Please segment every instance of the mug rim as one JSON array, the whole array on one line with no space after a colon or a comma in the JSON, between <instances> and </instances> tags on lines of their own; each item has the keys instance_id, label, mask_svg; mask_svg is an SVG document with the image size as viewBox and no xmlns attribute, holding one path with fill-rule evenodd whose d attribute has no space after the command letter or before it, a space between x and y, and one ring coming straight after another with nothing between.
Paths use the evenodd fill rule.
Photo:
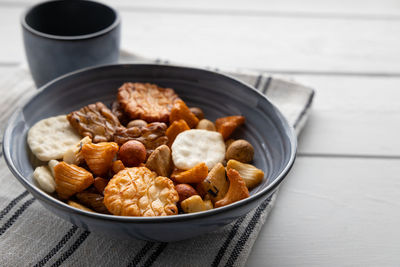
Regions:
<instances>
[{"instance_id":1,"label":"mug rim","mask_svg":"<svg viewBox=\"0 0 400 267\"><path fill-rule=\"evenodd\" d=\"M42 2L38 3L31 6L22 14L20 21L23 28L35 35L45 38L57 40L64 40L69 41L82 40L94 38L105 34L111 31L116 28L120 25L121 19L119 13L115 9L110 6L103 3L98 2L89 0L85 0L84 2L89 2L93 4L100 5L109 9L115 14L115 18L112 24L103 29L102 30L87 34L70 36L66 36L50 34L45 33L37 30L32 27L27 23L26 18L29 13L35 8L53 2L59 2L63 1L68 2L65 0L49 0ZM79 0L82 1L84 0Z\"/></svg>"}]
</instances>

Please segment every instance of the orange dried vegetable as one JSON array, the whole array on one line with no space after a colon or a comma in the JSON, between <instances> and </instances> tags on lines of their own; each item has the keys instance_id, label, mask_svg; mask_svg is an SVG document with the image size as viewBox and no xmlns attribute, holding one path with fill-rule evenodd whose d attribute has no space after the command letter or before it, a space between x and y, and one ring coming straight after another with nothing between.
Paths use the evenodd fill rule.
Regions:
<instances>
[{"instance_id":1,"label":"orange dried vegetable","mask_svg":"<svg viewBox=\"0 0 400 267\"><path fill-rule=\"evenodd\" d=\"M169 119L171 124L175 121L184 120L190 128L194 128L198 124L199 120L190 110L185 103L185 102L179 99L175 101L173 107L172 107Z\"/></svg>"},{"instance_id":2,"label":"orange dried vegetable","mask_svg":"<svg viewBox=\"0 0 400 267\"><path fill-rule=\"evenodd\" d=\"M166 131L166 135L168 138L168 146L171 147L177 135L184 131L189 130L190 130L190 128L186 122L185 120L179 120L173 122Z\"/></svg>"},{"instance_id":3,"label":"orange dried vegetable","mask_svg":"<svg viewBox=\"0 0 400 267\"><path fill-rule=\"evenodd\" d=\"M93 175L85 169L77 166L73 164L68 164L64 162L60 162L54 167L54 171L56 187L56 191L61 199L67 199L76 193L80 192L84 190L90 186L94 182Z\"/></svg>"},{"instance_id":4,"label":"orange dried vegetable","mask_svg":"<svg viewBox=\"0 0 400 267\"><path fill-rule=\"evenodd\" d=\"M114 174L115 174L124 169L125 167L122 161L121 160L117 160L113 162L112 165L112 169Z\"/></svg>"},{"instance_id":5,"label":"orange dried vegetable","mask_svg":"<svg viewBox=\"0 0 400 267\"><path fill-rule=\"evenodd\" d=\"M175 175L174 178L178 183L199 183L201 182L207 177L208 173L208 169L207 165L203 162L196 165L192 168L186 171L180 172L181 173Z\"/></svg>"},{"instance_id":6,"label":"orange dried vegetable","mask_svg":"<svg viewBox=\"0 0 400 267\"><path fill-rule=\"evenodd\" d=\"M229 116L227 117L219 118L215 121L215 125L218 132L222 135L225 140L229 138L236 128L242 125L245 121L245 117L241 116Z\"/></svg>"},{"instance_id":7,"label":"orange dried vegetable","mask_svg":"<svg viewBox=\"0 0 400 267\"><path fill-rule=\"evenodd\" d=\"M103 176L107 174L112 165L113 160L119 148L117 144L113 142L104 142L96 144L87 144L83 145L81 152L88 166L93 173L98 176Z\"/></svg>"}]
</instances>

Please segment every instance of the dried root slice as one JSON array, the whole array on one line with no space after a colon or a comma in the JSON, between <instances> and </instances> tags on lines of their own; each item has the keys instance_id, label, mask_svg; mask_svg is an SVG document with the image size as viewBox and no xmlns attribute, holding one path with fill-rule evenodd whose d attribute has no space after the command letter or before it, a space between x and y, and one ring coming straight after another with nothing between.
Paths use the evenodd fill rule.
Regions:
<instances>
[{"instance_id":1,"label":"dried root slice","mask_svg":"<svg viewBox=\"0 0 400 267\"><path fill-rule=\"evenodd\" d=\"M84 191L76 194L76 197L79 201L81 203L97 212L107 214L109 214L109 212L105 206L104 203L104 198L101 194L92 193Z\"/></svg>"},{"instance_id":2,"label":"dried root slice","mask_svg":"<svg viewBox=\"0 0 400 267\"><path fill-rule=\"evenodd\" d=\"M169 118L171 124L175 121L184 120L190 128L194 128L198 125L199 120L190 110L186 105L185 102L179 99L175 101L173 106L171 110L171 113Z\"/></svg>"},{"instance_id":3,"label":"dried root slice","mask_svg":"<svg viewBox=\"0 0 400 267\"><path fill-rule=\"evenodd\" d=\"M180 203L182 210L186 213L192 213L204 211L206 210L206 206L204 202L200 196L198 195L194 195L184 200Z\"/></svg>"},{"instance_id":4,"label":"dried root slice","mask_svg":"<svg viewBox=\"0 0 400 267\"><path fill-rule=\"evenodd\" d=\"M88 166L93 173L98 176L103 176L107 174L112 165L113 160L118 151L118 145L113 142L104 142L96 144L87 144L83 145L81 152Z\"/></svg>"},{"instance_id":5,"label":"dried root slice","mask_svg":"<svg viewBox=\"0 0 400 267\"><path fill-rule=\"evenodd\" d=\"M114 215L129 216L164 216L177 214L178 210L176 204L179 199L178 194L175 189L172 181L168 178L159 176L145 167L134 167L124 169L115 175L108 184L104 192L104 203L108 210Z\"/></svg>"},{"instance_id":6,"label":"dried root slice","mask_svg":"<svg viewBox=\"0 0 400 267\"><path fill-rule=\"evenodd\" d=\"M92 139L90 137L86 136L73 146L72 146L64 153L63 157L63 161L69 164L73 164L78 165L82 164L84 161L84 159L81 152L83 145L92 143Z\"/></svg>"},{"instance_id":7,"label":"dried root slice","mask_svg":"<svg viewBox=\"0 0 400 267\"><path fill-rule=\"evenodd\" d=\"M55 177L56 191L61 199L67 199L76 193L80 192L84 190L90 186L94 182L93 175L85 169L72 164L68 164L64 162L61 162L54 167Z\"/></svg>"},{"instance_id":8,"label":"dried root slice","mask_svg":"<svg viewBox=\"0 0 400 267\"><path fill-rule=\"evenodd\" d=\"M251 189L255 187L260 184L264 177L264 172L250 164L242 163L236 160L229 160L227 164L227 169L233 169L237 170L245 182L248 189Z\"/></svg>"},{"instance_id":9,"label":"dried root slice","mask_svg":"<svg viewBox=\"0 0 400 267\"><path fill-rule=\"evenodd\" d=\"M187 123L183 120L179 120L173 122L166 131L166 135L168 138L168 146L171 147L177 135L184 131L189 130L190 130L190 128Z\"/></svg>"},{"instance_id":10,"label":"dried root slice","mask_svg":"<svg viewBox=\"0 0 400 267\"><path fill-rule=\"evenodd\" d=\"M112 169L114 174L115 174L124 169L125 169L125 167L122 161L121 160L117 160L113 162L112 165Z\"/></svg>"},{"instance_id":11,"label":"dried root slice","mask_svg":"<svg viewBox=\"0 0 400 267\"><path fill-rule=\"evenodd\" d=\"M146 163L146 167L153 171L155 171L159 176L168 177L170 176L173 166L172 158L171 155L171 151L169 147L165 145L162 145L155 149L149 157Z\"/></svg>"},{"instance_id":12,"label":"dried root slice","mask_svg":"<svg viewBox=\"0 0 400 267\"><path fill-rule=\"evenodd\" d=\"M199 183L201 182L207 177L208 173L208 168L206 164L204 163L200 163L188 170L180 173L174 176L174 179L179 183Z\"/></svg>"},{"instance_id":13,"label":"dried root slice","mask_svg":"<svg viewBox=\"0 0 400 267\"><path fill-rule=\"evenodd\" d=\"M96 177L93 184L96 189L99 192L97 193L103 194L104 190L107 185L109 181L110 180L108 180L100 177Z\"/></svg>"},{"instance_id":14,"label":"dried root slice","mask_svg":"<svg viewBox=\"0 0 400 267\"><path fill-rule=\"evenodd\" d=\"M246 198L249 197L249 192L246 186L244 181L236 170L232 169L227 170L227 175L230 182L230 185L227 193L224 198L216 202L215 203L215 208L220 207L228 205L235 202Z\"/></svg>"},{"instance_id":15,"label":"dried root slice","mask_svg":"<svg viewBox=\"0 0 400 267\"><path fill-rule=\"evenodd\" d=\"M198 185L199 190L201 190L201 191L209 194L210 198L214 203L219 200L223 198L227 192L229 187L229 183L226 177L225 172L225 167L220 163L216 164L213 168L208 174L206 178L202 183Z\"/></svg>"},{"instance_id":16,"label":"dried root slice","mask_svg":"<svg viewBox=\"0 0 400 267\"><path fill-rule=\"evenodd\" d=\"M78 209L80 209L85 211L94 212L94 211L74 201L70 200L66 203L69 205Z\"/></svg>"},{"instance_id":17,"label":"dried root slice","mask_svg":"<svg viewBox=\"0 0 400 267\"><path fill-rule=\"evenodd\" d=\"M53 176L50 170L47 166L40 166L35 169L35 170L33 174L33 177L39 186L42 190L48 193L52 193L54 192L56 188L56 184Z\"/></svg>"},{"instance_id":18,"label":"dried root slice","mask_svg":"<svg viewBox=\"0 0 400 267\"><path fill-rule=\"evenodd\" d=\"M245 122L245 117L241 116L230 116L228 117L218 118L215 123L216 128L218 132L220 132L224 139L225 140L227 140L235 130Z\"/></svg>"}]
</instances>

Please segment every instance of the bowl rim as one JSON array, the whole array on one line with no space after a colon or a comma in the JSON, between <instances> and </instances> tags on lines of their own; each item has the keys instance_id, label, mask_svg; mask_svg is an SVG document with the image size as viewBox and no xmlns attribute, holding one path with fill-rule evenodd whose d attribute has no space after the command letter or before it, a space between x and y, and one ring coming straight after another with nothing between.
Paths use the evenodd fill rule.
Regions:
<instances>
[{"instance_id":1,"label":"bowl rim","mask_svg":"<svg viewBox=\"0 0 400 267\"><path fill-rule=\"evenodd\" d=\"M54 2L55 0L47 0L49 1L40 2L33 5L27 8L20 17L20 21L22 28L35 35L44 38L62 41L78 41L90 39L98 37L104 35L118 27L121 23L121 18L117 10L110 6L104 3L90 0L84 0L91 4L105 7L114 13L115 17L114 21L106 27L98 31L86 34L69 36L58 35L46 33L37 30L30 26L26 20L27 15L34 9L41 6ZM66 2L66 0L56 0L57 3L62 1Z\"/></svg>"},{"instance_id":2,"label":"bowl rim","mask_svg":"<svg viewBox=\"0 0 400 267\"><path fill-rule=\"evenodd\" d=\"M3 137L2 148L4 157L7 165L11 172L28 191L41 201L43 201L57 209L61 209L65 211L94 219L99 219L105 221L140 223L153 223L174 222L192 220L209 217L231 210L239 208L260 198L271 195L278 187L282 182L292 167L296 158L297 140L294 129L287 121L280 111L258 90L252 86L230 75L201 68L175 65L171 65L143 63L125 63L123 64L110 64L85 68L65 74L47 83L37 90L37 93L17 108L9 118ZM85 211L73 207L52 196L40 189L21 174L13 162L9 142L14 124L13 123L22 113L23 109L35 98L48 88L64 79L83 74L87 72L110 68L128 68L131 67L150 67L183 69L203 72L209 75L215 75L227 80L237 83L266 100L271 106L276 114L283 123L283 129L286 133L289 139L291 153L287 163L274 181L261 190L247 198L236 202L229 205L197 213L181 214L166 216L143 217L110 215Z\"/></svg>"}]
</instances>

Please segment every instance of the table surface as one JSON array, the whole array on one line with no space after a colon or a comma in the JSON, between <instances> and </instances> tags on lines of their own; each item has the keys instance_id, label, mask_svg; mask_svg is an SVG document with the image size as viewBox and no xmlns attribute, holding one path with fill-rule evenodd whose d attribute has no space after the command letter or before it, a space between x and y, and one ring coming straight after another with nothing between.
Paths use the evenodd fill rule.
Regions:
<instances>
[{"instance_id":1,"label":"table surface","mask_svg":"<svg viewBox=\"0 0 400 267\"><path fill-rule=\"evenodd\" d=\"M247 262L248 266L336 266L340 265L373 266L398 266L400 262L400 146L400 2L396 0L325 0L275 0L271 1L207 0L194 2L181 0L153 0L141 1L119 0L108 2L121 12L123 24L122 33L122 47L146 57L157 57L194 65L258 70L291 77L316 89L316 97L308 123L299 138L299 154L293 170L282 187L275 206L262 230ZM35 1L23 0L0 0L0 75L8 75L12 68L25 61L19 19L24 9Z\"/></svg>"}]
</instances>

